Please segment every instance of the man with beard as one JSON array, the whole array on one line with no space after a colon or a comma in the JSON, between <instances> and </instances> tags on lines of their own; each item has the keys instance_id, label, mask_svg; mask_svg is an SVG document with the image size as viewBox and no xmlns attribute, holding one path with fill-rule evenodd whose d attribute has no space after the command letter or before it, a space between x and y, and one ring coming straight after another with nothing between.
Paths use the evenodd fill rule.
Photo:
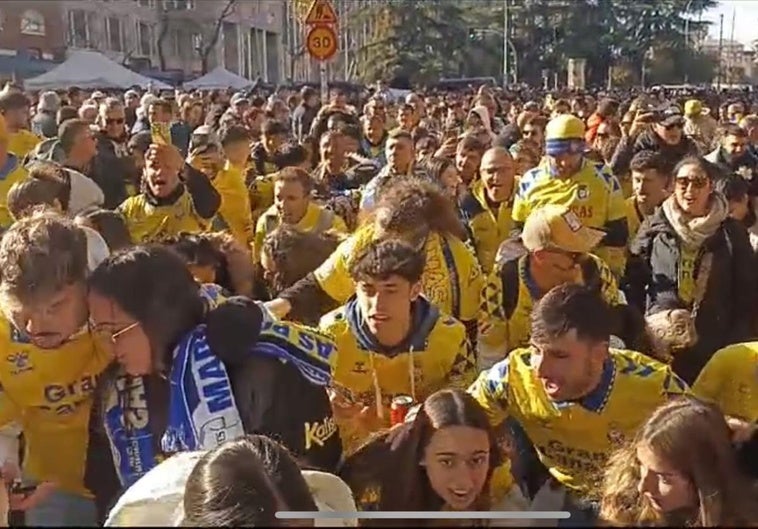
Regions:
<instances>
[{"instance_id":1,"label":"man with beard","mask_svg":"<svg viewBox=\"0 0 758 529\"><path fill-rule=\"evenodd\" d=\"M758 195L758 159L749 151L749 140L748 133L742 128L734 124L729 124L724 126L719 146L704 158L715 164L726 174L734 173L746 180L749 186L749 194L752 199Z\"/></svg>"}]
</instances>

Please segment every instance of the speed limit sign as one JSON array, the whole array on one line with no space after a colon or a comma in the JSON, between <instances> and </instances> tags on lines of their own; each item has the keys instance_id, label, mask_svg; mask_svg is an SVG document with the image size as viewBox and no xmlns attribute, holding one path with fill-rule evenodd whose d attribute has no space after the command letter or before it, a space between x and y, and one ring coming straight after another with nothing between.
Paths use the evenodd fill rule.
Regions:
<instances>
[{"instance_id":1,"label":"speed limit sign","mask_svg":"<svg viewBox=\"0 0 758 529\"><path fill-rule=\"evenodd\" d=\"M334 30L331 26L316 26L311 29L307 35L306 44L307 49L310 55L316 59L321 61L325 61L334 56L337 50L337 36Z\"/></svg>"}]
</instances>

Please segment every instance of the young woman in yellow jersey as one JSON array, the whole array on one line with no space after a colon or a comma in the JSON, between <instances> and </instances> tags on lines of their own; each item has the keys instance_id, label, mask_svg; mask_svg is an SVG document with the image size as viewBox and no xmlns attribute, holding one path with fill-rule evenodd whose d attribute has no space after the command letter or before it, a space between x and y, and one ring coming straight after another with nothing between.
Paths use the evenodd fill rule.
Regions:
<instances>
[{"instance_id":1,"label":"young woman in yellow jersey","mask_svg":"<svg viewBox=\"0 0 758 529\"><path fill-rule=\"evenodd\" d=\"M758 525L758 490L754 484L749 482L738 465L729 427L719 409L691 398L680 398L663 405L642 425L632 443L619 451L611 458L603 486L600 517L607 526L682 526L693 527L728 526L754 527Z\"/></svg>"},{"instance_id":2,"label":"young woman in yellow jersey","mask_svg":"<svg viewBox=\"0 0 758 529\"><path fill-rule=\"evenodd\" d=\"M100 342L116 359L99 382L88 451L86 480L101 507L109 504L123 487L133 483L166 456L176 452L212 448L224 441L254 431L275 436L303 460L322 468L334 468L341 455L341 444L324 386L329 382L331 357L336 350L330 340L316 332L291 324L272 321L250 298L236 297L223 300L216 285L200 287L178 254L163 246L136 246L108 258L89 276L89 303L90 322Z\"/></svg>"},{"instance_id":3,"label":"young woman in yellow jersey","mask_svg":"<svg viewBox=\"0 0 758 529\"><path fill-rule=\"evenodd\" d=\"M461 390L443 389L429 396L413 418L388 430L376 434L342 465L340 476L352 488L359 510L398 511L455 511L524 510L526 503L517 491L502 487L504 482L513 483L510 479L500 480L498 474L503 457L501 445L493 429L489 425L486 413L474 399ZM423 525L432 526L444 524L457 526L474 525L465 521L455 520L454 522L428 521ZM475 524L500 525L493 521L477 520ZM409 520L401 520L394 524L406 526ZM388 520L382 520L381 525L386 525Z\"/></svg>"},{"instance_id":4,"label":"young woman in yellow jersey","mask_svg":"<svg viewBox=\"0 0 758 529\"><path fill-rule=\"evenodd\" d=\"M422 293L442 311L458 319L466 325L471 337L475 337L483 279L479 264L470 249L462 242L466 235L453 203L436 184L414 178L400 178L386 190L372 216L335 251L317 270L282 293L279 298L269 303L269 309L282 316L311 296L327 296L339 303L344 303L354 292L354 285L348 272L350 264L363 249L374 240L392 237L401 238L424 250L426 257L426 264L422 278Z\"/></svg>"}]
</instances>

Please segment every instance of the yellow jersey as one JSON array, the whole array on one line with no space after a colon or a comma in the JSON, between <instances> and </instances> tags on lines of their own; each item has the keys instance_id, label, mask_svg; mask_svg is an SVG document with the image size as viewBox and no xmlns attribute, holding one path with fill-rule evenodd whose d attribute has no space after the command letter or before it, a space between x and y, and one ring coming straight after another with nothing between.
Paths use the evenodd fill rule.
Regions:
<instances>
[{"instance_id":1,"label":"yellow jersey","mask_svg":"<svg viewBox=\"0 0 758 529\"><path fill-rule=\"evenodd\" d=\"M38 349L5 318L0 318L0 342L4 350L0 364L0 427L15 421L22 426L25 439L24 473L35 480L56 482L66 492L90 496L83 482L89 432L88 428L97 376L105 369L112 359L111 355L98 348L88 331L81 332L56 349Z\"/></svg>"},{"instance_id":2,"label":"yellow jersey","mask_svg":"<svg viewBox=\"0 0 758 529\"><path fill-rule=\"evenodd\" d=\"M231 162L227 161L224 166L211 181L213 186L221 197L221 203L217 215L221 219L235 239L247 248L253 240L254 230L249 196L244 178L244 168L234 166Z\"/></svg>"},{"instance_id":3,"label":"yellow jersey","mask_svg":"<svg viewBox=\"0 0 758 529\"><path fill-rule=\"evenodd\" d=\"M196 213L190 194L185 189L178 199L171 204L159 206L153 205L145 194L141 194L128 198L118 207L125 219L128 230L135 244L158 241L170 237L176 236L183 232L198 233L206 231L210 224Z\"/></svg>"},{"instance_id":4,"label":"yellow jersey","mask_svg":"<svg viewBox=\"0 0 758 529\"><path fill-rule=\"evenodd\" d=\"M633 196L626 198L625 202L627 222L629 229L629 241L627 246L629 246L634 239L641 225L643 219L636 206L636 198Z\"/></svg>"},{"instance_id":5,"label":"yellow jersey","mask_svg":"<svg viewBox=\"0 0 758 529\"><path fill-rule=\"evenodd\" d=\"M313 202L310 202L303 217L294 227L300 231L308 233L321 233L331 230L345 234L349 233L347 227L343 219L332 211ZM271 206L265 213L258 218L255 233L254 244L255 252L254 250L255 259L259 260L259 253L262 247L265 237L279 227L280 223L280 216L275 206Z\"/></svg>"},{"instance_id":6,"label":"yellow jersey","mask_svg":"<svg viewBox=\"0 0 758 529\"><path fill-rule=\"evenodd\" d=\"M22 129L9 135L8 151L18 157L23 158L37 146L43 139L28 130Z\"/></svg>"},{"instance_id":7,"label":"yellow jersey","mask_svg":"<svg viewBox=\"0 0 758 529\"><path fill-rule=\"evenodd\" d=\"M725 415L742 419L752 423L758 422L758 342L748 342L728 346L716 352L700 373L692 388L693 393L698 397L715 403Z\"/></svg>"},{"instance_id":8,"label":"yellow jersey","mask_svg":"<svg viewBox=\"0 0 758 529\"><path fill-rule=\"evenodd\" d=\"M424 295L444 313L449 314L465 323L476 320L479 314L481 292L483 285L483 278L480 267L475 257L462 241L453 236L430 233L425 244L426 262L421 282ZM355 288L348 270L353 259L375 239L375 226L371 223L363 225L347 239L341 243L328 259L313 272L320 287L333 299L340 303L345 303L354 293Z\"/></svg>"},{"instance_id":9,"label":"yellow jersey","mask_svg":"<svg viewBox=\"0 0 758 529\"><path fill-rule=\"evenodd\" d=\"M492 210L485 196L485 191L481 180L476 180L471 187L471 192L465 195L461 200L459 206L468 224L473 236L473 241L477 256L484 272L488 274L494 264L496 255L501 243L507 239L512 229L512 202L508 201L499 204L496 212Z\"/></svg>"},{"instance_id":10,"label":"yellow jersey","mask_svg":"<svg viewBox=\"0 0 758 529\"><path fill-rule=\"evenodd\" d=\"M413 305L413 325L411 334L403 343L393 348L387 348L378 343L365 325L363 316L356 300L352 298L347 304L323 316L318 328L334 340L337 350L336 361L333 366L333 380L338 387L344 388L351 400L376 410L379 428L390 426L390 405L393 398L400 395L411 396L416 403L422 402L435 391L448 387L466 388L476 377L476 364L463 324L451 317L442 314L424 298L419 298ZM345 454L350 454L372 433L357 425L337 420Z\"/></svg>"},{"instance_id":11,"label":"yellow jersey","mask_svg":"<svg viewBox=\"0 0 758 529\"><path fill-rule=\"evenodd\" d=\"M247 183L248 193L250 204L252 221L256 223L258 219L274 202L274 183L271 175L256 176L252 181Z\"/></svg>"},{"instance_id":12,"label":"yellow jersey","mask_svg":"<svg viewBox=\"0 0 758 529\"><path fill-rule=\"evenodd\" d=\"M638 429L655 409L672 397L689 393L688 386L665 365L636 352L611 349L604 366L600 384L580 401L556 402L548 397L537 374L532 349L515 349L508 357L481 374L469 391L487 411L491 424L497 425L510 416L519 422L534 445L538 455L553 477L581 497L596 499L599 493L599 485L608 456L633 437Z\"/></svg>"},{"instance_id":13,"label":"yellow jersey","mask_svg":"<svg viewBox=\"0 0 758 529\"><path fill-rule=\"evenodd\" d=\"M8 154L7 161L0 169L0 228L4 229L9 227L14 221L7 206L7 194L11 187L17 182L25 179L29 175L23 166L19 157L12 154Z\"/></svg>"},{"instance_id":14,"label":"yellow jersey","mask_svg":"<svg viewBox=\"0 0 758 529\"><path fill-rule=\"evenodd\" d=\"M531 335L531 313L534 305L543 295L532 278L529 269L529 255L524 255L519 258L496 264L495 269L487 276L482 300L485 325L482 326L478 342L482 360L499 360L505 357L510 350L527 346ZM617 280L606 263L602 259L590 254L577 270L576 282L596 287L605 301L612 306L622 304L623 298L619 290Z\"/></svg>"},{"instance_id":15,"label":"yellow jersey","mask_svg":"<svg viewBox=\"0 0 758 529\"><path fill-rule=\"evenodd\" d=\"M545 160L539 166L523 175L518 184L513 207L513 218L515 222L524 224L530 212L547 204L555 204L567 206L579 217L584 225L597 229L604 229L608 223L627 218L626 206L619 182L606 166L585 159L579 171L569 178L564 179L553 177L549 163ZM608 247L601 246L596 253L607 262L612 270L619 276L623 274L625 262L624 248Z\"/></svg>"}]
</instances>

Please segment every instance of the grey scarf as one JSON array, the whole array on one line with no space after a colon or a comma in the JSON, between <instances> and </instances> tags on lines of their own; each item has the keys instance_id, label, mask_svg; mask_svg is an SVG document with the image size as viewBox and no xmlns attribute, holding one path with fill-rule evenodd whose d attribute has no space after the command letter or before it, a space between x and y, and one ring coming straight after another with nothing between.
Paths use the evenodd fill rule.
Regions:
<instances>
[{"instance_id":1,"label":"grey scarf","mask_svg":"<svg viewBox=\"0 0 758 529\"><path fill-rule=\"evenodd\" d=\"M666 199L662 204L663 212L680 239L689 247L698 248L717 231L723 222L728 216L728 203L722 194L715 192L709 197L709 210L705 216L697 217L692 217L681 209L673 195Z\"/></svg>"}]
</instances>

